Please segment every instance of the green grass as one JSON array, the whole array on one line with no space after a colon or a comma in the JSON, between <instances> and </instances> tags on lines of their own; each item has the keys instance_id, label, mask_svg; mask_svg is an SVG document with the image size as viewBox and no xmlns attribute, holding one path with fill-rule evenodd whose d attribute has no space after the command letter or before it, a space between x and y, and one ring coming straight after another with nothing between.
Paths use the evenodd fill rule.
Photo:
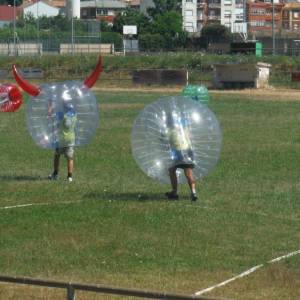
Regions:
<instances>
[{"instance_id":1,"label":"green grass","mask_svg":"<svg viewBox=\"0 0 300 300\"><path fill-rule=\"evenodd\" d=\"M130 142L131 129L135 118L142 108L162 95L158 93L126 92L102 92L97 95L100 106L100 125L96 136L90 145L76 149L74 182L70 185L65 181L66 163L62 158L61 179L57 182L49 182L46 178L51 171L53 152L37 148L27 132L25 116L26 104L17 113L0 115L1 142L0 147L0 175L1 207L32 203L40 205L0 210L0 273L11 275L122 286L190 294L230 278L252 267L300 249L300 207L299 196L300 190L299 175L300 165L299 102L255 101L232 95L213 94L210 107L219 118L223 134L222 154L216 169L198 184L199 202L192 204L189 200L189 192L187 186L180 187L181 200L175 203L164 200L163 194L169 189L169 185L162 185L145 176L137 166L131 155ZM259 271L224 287L215 290L207 295L238 299L297 299L300 286L300 254L263 268ZM1 284L0 293L8 299L15 299Z\"/></svg>"}]
</instances>

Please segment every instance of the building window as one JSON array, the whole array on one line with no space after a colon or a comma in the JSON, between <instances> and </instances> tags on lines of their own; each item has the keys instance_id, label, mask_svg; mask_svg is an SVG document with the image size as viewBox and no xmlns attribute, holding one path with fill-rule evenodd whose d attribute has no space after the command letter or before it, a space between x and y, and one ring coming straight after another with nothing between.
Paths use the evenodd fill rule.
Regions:
<instances>
[{"instance_id":1,"label":"building window","mask_svg":"<svg viewBox=\"0 0 300 300\"><path fill-rule=\"evenodd\" d=\"M230 0L224 0L224 5L232 5L232 1Z\"/></svg>"},{"instance_id":2,"label":"building window","mask_svg":"<svg viewBox=\"0 0 300 300\"><path fill-rule=\"evenodd\" d=\"M193 0L186 0L186 3L193 3Z\"/></svg>"},{"instance_id":3,"label":"building window","mask_svg":"<svg viewBox=\"0 0 300 300\"><path fill-rule=\"evenodd\" d=\"M264 9L254 8L251 10L251 14L254 15L263 15L268 14L270 13L265 11L267 10Z\"/></svg>"},{"instance_id":4,"label":"building window","mask_svg":"<svg viewBox=\"0 0 300 300\"><path fill-rule=\"evenodd\" d=\"M250 24L252 27L265 27L263 26L268 25L263 21L251 21Z\"/></svg>"},{"instance_id":5,"label":"building window","mask_svg":"<svg viewBox=\"0 0 300 300\"><path fill-rule=\"evenodd\" d=\"M81 15L84 17L85 17L89 14L88 13L86 9L82 9L81 11Z\"/></svg>"},{"instance_id":6,"label":"building window","mask_svg":"<svg viewBox=\"0 0 300 300\"><path fill-rule=\"evenodd\" d=\"M100 16L107 16L108 14L108 9L98 8L97 9L97 15Z\"/></svg>"},{"instance_id":7,"label":"building window","mask_svg":"<svg viewBox=\"0 0 300 300\"><path fill-rule=\"evenodd\" d=\"M227 18L231 18L231 11L229 10L225 10L224 13L224 17Z\"/></svg>"},{"instance_id":8,"label":"building window","mask_svg":"<svg viewBox=\"0 0 300 300\"><path fill-rule=\"evenodd\" d=\"M186 10L185 12L185 16L193 16L193 11L191 10Z\"/></svg>"},{"instance_id":9,"label":"building window","mask_svg":"<svg viewBox=\"0 0 300 300\"><path fill-rule=\"evenodd\" d=\"M236 14L236 20L239 21L243 20L243 13L239 13L241 14Z\"/></svg>"},{"instance_id":10,"label":"building window","mask_svg":"<svg viewBox=\"0 0 300 300\"><path fill-rule=\"evenodd\" d=\"M186 22L185 25L185 29L190 32L193 32L194 27L192 22Z\"/></svg>"},{"instance_id":11,"label":"building window","mask_svg":"<svg viewBox=\"0 0 300 300\"><path fill-rule=\"evenodd\" d=\"M298 18L299 16L299 12L293 12L293 16L294 18Z\"/></svg>"}]
</instances>

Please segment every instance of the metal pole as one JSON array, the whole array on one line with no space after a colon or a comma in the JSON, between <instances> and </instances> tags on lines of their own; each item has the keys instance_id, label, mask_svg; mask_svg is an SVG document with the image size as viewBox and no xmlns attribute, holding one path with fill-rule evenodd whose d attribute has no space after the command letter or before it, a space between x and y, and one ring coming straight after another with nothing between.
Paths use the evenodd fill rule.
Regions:
<instances>
[{"instance_id":1,"label":"metal pole","mask_svg":"<svg viewBox=\"0 0 300 300\"><path fill-rule=\"evenodd\" d=\"M274 4L274 0L272 0L272 53L274 56L276 52L275 49L275 18L274 14L275 16Z\"/></svg>"},{"instance_id":2,"label":"metal pole","mask_svg":"<svg viewBox=\"0 0 300 300\"><path fill-rule=\"evenodd\" d=\"M246 0L243 0L243 22L246 23L247 22L246 17Z\"/></svg>"},{"instance_id":3,"label":"metal pole","mask_svg":"<svg viewBox=\"0 0 300 300\"><path fill-rule=\"evenodd\" d=\"M71 1L71 35L72 51L72 55L74 55L74 16L73 18L74 10L74 0L68 0Z\"/></svg>"},{"instance_id":4,"label":"metal pole","mask_svg":"<svg viewBox=\"0 0 300 300\"><path fill-rule=\"evenodd\" d=\"M123 33L123 53L125 57L126 55L126 45L125 40L125 36Z\"/></svg>"},{"instance_id":5,"label":"metal pole","mask_svg":"<svg viewBox=\"0 0 300 300\"><path fill-rule=\"evenodd\" d=\"M75 300L75 290L73 286L71 285L70 284L67 288L67 300Z\"/></svg>"},{"instance_id":6,"label":"metal pole","mask_svg":"<svg viewBox=\"0 0 300 300\"><path fill-rule=\"evenodd\" d=\"M39 55L40 53L40 43L39 28L39 1L37 1L37 42L38 44L37 43L38 50Z\"/></svg>"},{"instance_id":7,"label":"metal pole","mask_svg":"<svg viewBox=\"0 0 300 300\"><path fill-rule=\"evenodd\" d=\"M72 51L73 56L74 54L74 24L73 13L72 11L71 26L71 37Z\"/></svg>"},{"instance_id":8,"label":"metal pole","mask_svg":"<svg viewBox=\"0 0 300 300\"><path fill-rule=\"evenodd\" d=\"M14 51L14 56L16 56L16 4L15 0L14 0L13 5L14 5L13 10L14 17L13 22L13 39L14 49L13 47Z\"/></svg>"}]
</instances>

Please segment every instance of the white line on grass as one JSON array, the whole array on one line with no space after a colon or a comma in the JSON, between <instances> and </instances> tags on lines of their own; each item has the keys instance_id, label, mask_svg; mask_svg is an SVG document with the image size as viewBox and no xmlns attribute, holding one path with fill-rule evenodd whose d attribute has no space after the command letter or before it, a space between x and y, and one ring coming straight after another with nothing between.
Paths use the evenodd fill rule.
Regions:
<instances>
[{"instance_id":1,"label":"white line on grass","mask_svg":"<svg viewBox=\"0 0 300 300\"><path fill-rule=\"evenodd\" d=\"M35 204L23 204L21 205L8 206L0 207L1 211L2 210L16 208L26 207L34 205Z\"/></svg>"},{"instance_id":2,"label":"white line on grass","mask_svg":"<svg viewBox=\"0 0 300 300\"><path fill-rule=\"evenodd\" d=\"M27 207L32 206L45 206L49 205L66 204L70 204L83 202L85 200L79 200L75 201L69 201L53 202L35 203L24 204L9 206L0 207L0 210L10 209L19 208Z\"/></svg>"},{"instance_id":3,"label":"white line on grass","mask_svg":"<svg viewBox=\"0 0 300 300\"><path fill-rule=\"evenodd\" d=\"M300 254L300 250L298 250L293 252L292 252L282 256L276 258L271 260L264 264L261 264L251 268L244 272L236 276L224 281L220 283L205 289L199 291L194 293L193 295L195 296L199 296L211 291L215 289L216 288L227 285L229 283L246 276L265 266L266 266L269 264L271 264L295 255Z\"/></svg>"},{"instance_id":4,"label":"white line on grass","mask_svg":"<svg viewBox=\"0 0 300 300\"><path fill-rule=\"evenodd\" d=\"M41 203L34 203L24 204L9 206L0 207L0 211L1 210L26 207L31 206L53 205L60 204L70 204L75 203L86 202L86 200L79 200L75 201L69 201ZM254 212L250 211L251 212L243 211L230 211L234 213L250 214L254 214L263 217L268 217L270 218L288 221L300 221L300 219L298 218L286 218L279 216L271 216L265 213ZM214 207L212 207L199 205L187 204L182 204L181 207L187 207L195 209L195 208L200 209L217 210L221 210ZM113 200L109 200L110 203ZM227 211L222 211L225 212Z\"/></svg>"},{"instance_id":5,"label":"white line on grass","mask_svg":"<svg viewBox=\"0 0 300 300\"><path fill-rule=\"evenodd\" d=\"M267 264L271 264L287 258L295 255L300 254L300 250L295 251L282 256L276 258L269 261L265 264L261 264L251 268L234 277L231 278L220 283L205 289L199 291L194 293L193 295L198 296L211 291L216 288L227 285L229 283L246 276L267 265ZM0 210L19 208L27 207L32 206L36 206L62 204L66 204L79 203L84 201L82 200L78 200L76 201L68 201L56 202L34 203L24 204L9 206L0 207ZM204 208L209 208L207 207L201 207ZM192 207L196 207L194 206L192 205ZM190 205L185 205L188 206Z\"/></svg>"}]
</instances>

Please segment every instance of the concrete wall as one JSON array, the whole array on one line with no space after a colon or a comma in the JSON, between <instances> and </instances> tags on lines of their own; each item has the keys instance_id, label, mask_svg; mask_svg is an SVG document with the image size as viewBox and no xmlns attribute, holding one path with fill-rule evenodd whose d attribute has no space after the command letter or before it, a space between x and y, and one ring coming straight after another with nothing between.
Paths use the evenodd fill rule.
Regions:
<instances>
[{"instance_id":1,"label":"concrete wall","mask_svg":"<svg viewBox=\"0 0 300 300\"><path fill-rule=\"evenodd\" d=\"M96 53L109 54L113 54L114 52L114 45L112 44L74 44L74 49L72 49L72 44L60 44L60 52L61 54L74 53Z\"/></svg>"},{"instance_id":2,"label":"concrete wall","mask_svg":"<svg viewBox=\"0 0 300 300\"><path fill-rule=\"evenodd\" d=\"M0 55L4 55L11 56L17 54L15 55L38 55L42 54L42 44L30 43L16 43L15 45L12 43L1 43L0 46Z\"/></svg>"}]
</instances>

